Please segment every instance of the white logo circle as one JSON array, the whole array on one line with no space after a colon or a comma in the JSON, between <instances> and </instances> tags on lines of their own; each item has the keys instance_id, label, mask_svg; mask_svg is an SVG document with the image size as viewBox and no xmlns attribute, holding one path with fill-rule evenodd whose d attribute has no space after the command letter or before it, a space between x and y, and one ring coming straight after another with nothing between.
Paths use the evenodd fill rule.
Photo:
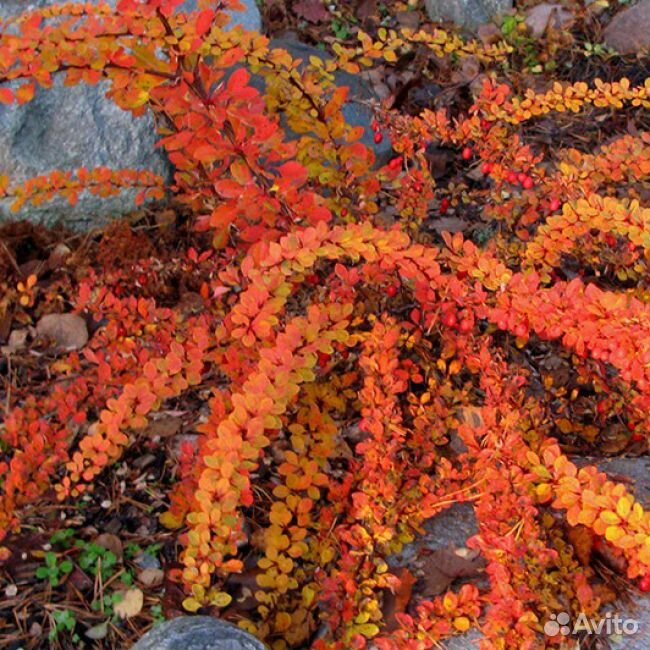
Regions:
<instances>
[{"instance_id":1,"label":"white logo circle","mask_svg":"<svg viewBox=\"0 0 650 650\"><path fill-rule=\"evenodd\" d=\"M557 615L553 614L551 616L551 620L547 621L544 626L544 633L548 636L555 636L558 634L567 635L570 633L570 629L567 624L569 623L570 619L569 614L565 612L561 612Z\"/></svg>"}]
</instances>

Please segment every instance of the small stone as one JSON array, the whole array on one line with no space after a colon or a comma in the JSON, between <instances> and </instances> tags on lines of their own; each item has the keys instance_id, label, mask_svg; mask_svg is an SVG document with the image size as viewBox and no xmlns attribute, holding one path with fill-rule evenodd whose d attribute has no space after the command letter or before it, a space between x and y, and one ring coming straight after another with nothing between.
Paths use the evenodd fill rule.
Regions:
<instances>
[{"instance_id":1,"label":"small stone","mask_svg":"<svg viewBox=\"0 0 650 650\"><path fill-rule=\"evenodd\" d=\"M143 553L138 554L133 561L136 566L143 570L160 570L161 566L160 561L155 556L148 553Z\"/></svg>"},{"instance_id":2,"label":"small stone","mask_svg":"<svg viewBox=\"0 0 650 650\"><path fill-rule=\"evenodd\" d=\"M158 626L147 633L135 644L131 650L265 650L265 646L251 635L231 624L209 616L185 616L168 621Z\"/></svg>"},{"instance_id":3,"label":"small stone","mask_svg":"<svg viewBox=\"0 0 650 650\"><path fill-rule=\"evenodd\" d=\"M641 0L639 3L616 14L604 30L603 39L605 45L621 54L630 54L650 49L650 0Z\"/></svg>"},{"instance_id":4,"label":"small stone","mask_svg":"<svg viewBox=\"0 0 650 650\"><path fill-rule=\"evenodd\" d=\"M38 322L36 326L36 330L39 338L47 339L53 341L57 347L67 350L76 350L84 347L88 340L88 332L86 321L81 317L75 314L70 313L68 314L49 314L42 317Z\"/></svg>"},{"instance_id":5,"label":"small stone","mask_svg":"<svg viewBox=\"0 0 650 650\"><path fill-rule=\"evenodd\" d=\"M525 21L531 35L535 38L541 38L549 27L553 29L560 30L567 29L574 20L574 15L560 4L543 3L534 7L529 10Z\"/></svg>"},{"instance_id":6,"label":"small stone","mask_svg":"<svg viewBox=\"0 0 650 650\"><path fill-rule=\"evenodd\" d=\"M18 592L18 587L14 584L10 584L5 588L4 592L6 597L8 598L12 598L16 596Z\"/></svg>"},{"instance_id":7,"label":"small stone","mask_svg":"<svg viewBox=\"0 0 650 650\"><path fill-rule=\"evenodd\" d=\"M428 15L432 21L448 21L460 26L471 30L476 29L481 25L491 22L495 17L512 9L513 5L512 0L425 0L425 4Z\"/></svg>"}]
</instances>

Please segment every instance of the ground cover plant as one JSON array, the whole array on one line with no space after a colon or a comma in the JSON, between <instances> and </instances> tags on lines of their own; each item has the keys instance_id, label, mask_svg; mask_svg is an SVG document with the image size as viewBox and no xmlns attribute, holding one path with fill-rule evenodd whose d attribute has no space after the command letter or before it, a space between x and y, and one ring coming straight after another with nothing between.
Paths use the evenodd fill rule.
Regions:
<instances>
[{"instance_id":1,"label":"ground cover plant","mask_svg":"<svg viewBox=\"0 0 650 650\"><path fill-rule=\"evenodd\" d=\"M70 5L29 13L4 27L0 40L0 102L25 104L62 74L68 84L110 82L109 96L126 111L156 114L163 147L177 170L172 184L145 172L106 169L59 172L18 185L0 178L0 194L15 205L139 188L142 200L173 199L173 208L155 204L105 230L67 239L25 224L4 227L2 321L13 332L4 356L4 413L0 436L0 540L9 628L0 629L8 642L27 642L38 624L50 647L122 647L147 624L184 611L220 615L257 635L272 648L433 648L451 636L480 627L484 648L544 648L567 641L543 634L543 622L560 612L596 614L619 596L650 589L650 516L627 485L571 458L575 453L646 453L650 408L650 308L648 304L650 133L650 80L635 61L616 80L596 78L590 56L582 79L549 81L544 88L527 87L516 71L560 58L557 41L532 56L529 40L504 36L493 43L463 39L452 31L379 28L333 44L334 58L298 62L258 34L223 30L230 1L204 2L194 14L178 12L179 0L121 0L117 6ZM418 60L464 82L446 105L413 112L407 100L377 107L374 139L392 141L394 158L382 165L341 112L349 92L333 83L333 72L395 67ZM486 580L457 582L435 595L419 588L408 567L397 567L390 559L423 534L425 523L457 504L472 504L480 530L467 545L482 558ZM82 318L90 336L75 337L70 318L30 331L44 315L73 314ZM250 85L252 72L266 79L264 94ZM566 136L576 124L589 124L584 138ZM597 151L580 147L597 136ZM120 518L123 535L110 532Z\"/></svg>"}]
</instances>

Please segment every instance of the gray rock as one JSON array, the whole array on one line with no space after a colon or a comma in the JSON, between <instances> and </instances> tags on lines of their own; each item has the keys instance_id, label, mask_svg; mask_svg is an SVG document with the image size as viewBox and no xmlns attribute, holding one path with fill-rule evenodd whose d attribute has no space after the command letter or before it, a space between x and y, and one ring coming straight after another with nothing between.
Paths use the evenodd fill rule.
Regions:
<instances>
[{"instance_id":1,"label":"gray rock","mask_svg":"<svg viewBox=\"0 0 650 650\"><path fill-rule=\"evenodd\" d=\"M530 33L533 38L541 38L549 27L556 30L568 29L575 18L572 12L566 9L562 5L555 3L543 3L528 10L525 21Z\"/></svg>"},{"instance_id":2,"label":"gray rock","mask_svg":"<svg viewBox=\"0 0 650 650\"><path fill-rule=\"evenodd\" d=\"M626 484L629 490L638 500L644 508L650 507L650 458L642 456L640 457L614 457L610 458L594 457L572 457L571 460L579 467L594 464L602 471L608 474L611 480L618 482L627 479Z\"/></svg>"},{"instance_id":3,"label":"gray rock","mask_svg":"<svg viewBox=\"0 0 650 650\"><path fill-rule=\"evenodd\" d=\"M212 617L204 616L185 616L168 621L154 628L146 634L133 646L131 650L265 650L266 646L249 634L233 625Z\"/></svg>"},{"instance_id":4,"label":"gray rock","mask_svg":"<svg viewBox=\"0 0 650 650\"><path fill-rule=\"evenodd\" d=\"M513 6L512 0L425 0L426 11L432 21L451 21L461 27L469 29L477 29L480 25L490 22L493 18L510 10Z\"/></svg>"},{"instance_id":5,"label":"gray rock","mask_svg":"<svg viewBox=\"0 0 650 650\"><path fill-rule=\"evenodd\" d=\"M371 128L373 113L368 103L379 100L369 85L360 76L340 71L335 74L335 81L338 86L348 86L350 90L348 101L343 110L347 123L355 127L360 126L364 128L364 135L360 141L375 152L377 165L383 165L390 160L392 152L392 146L387 136L378 145L374 140L374 133ZM329 54L319 49L296 40L276 38L271 40L270 47L285 49L295 59L300 59L307 63L312 56L325 60L329 58ZM261 90L265 87L263 80L250 82Z\"/></svg>"},{"instance_id":6,"label":"gray rock","mask_svg":"<svg viewBox=\"0 0 650 650\"><path fill-rule=\"evenodd\" d=\"M450 548L465 547L468 539L478 533L478 523L471 504L456 504L428 521L424 524L425 534L418 537L411 543L405 546L400 553L391 557L388 563L392 566L403 566L412 563L420 554L422 549L436 550Z\"/></svg>"},{"instance_id":7,"label":"gray rock","mask_svg":"<svg viewBox=\"0 0 650 650\"><path fill-rule=\"evenodd\" d=\"M650 49L650 0L642 0L635 5L616 14L604 30L603 38L604 44L621 54L630 54Z\"/></svg>"},{"instance_id":8,"label":"gray rock","mask_svg":"<svg viewBox=\"0 0 650 650\"><path fill-rule=\"evenodd\" d=\"M13 184L18 184L30 178L47 174L54 170L68 171L83 167L89 168L106 167L113 169L129 168L150 171L170 179L172 170L163 152L155 147L157 136L152 115L135 118L115 105L105 97L108 85L64 87L60 76L51 90L38 89L36 99L24 106L0 106L0 174L8 174ZM16 215L10 211L10 201L0 201L0 219L24 218L47 224L60 220L70 227L80 229L101 224L112 217L127 213L134 209L137 190L106 199L99 198L85 193L74 208L64 199L56 199L39 207L28 204ZM7 19L26 11L63 3L67 0L1 0L0 5L0 19ZM230 27L240 25L247 29L259 31L261 27L261 15L254 0L245 0L246 12L233 12ZM183 9L192 11L195 0L190 0Z\"/></svg>"},{"instance_id":9,"label":"gray rock","mask_svg":"<svg viewBox=\"0 0 650 650\"><path fill-rule=\"evenodd\" d=\"M233 28L240 26L247 31L251 31L262 32L262 20L260 11L256 0L239 0L244 8L242 11L234 11L228 10L227 13L231 15L231 21L226 30L235 29ZM181 6L181 11L190 12L195 11L198 5L197 0L188 0Z\"/></svg>"}]
</instances>

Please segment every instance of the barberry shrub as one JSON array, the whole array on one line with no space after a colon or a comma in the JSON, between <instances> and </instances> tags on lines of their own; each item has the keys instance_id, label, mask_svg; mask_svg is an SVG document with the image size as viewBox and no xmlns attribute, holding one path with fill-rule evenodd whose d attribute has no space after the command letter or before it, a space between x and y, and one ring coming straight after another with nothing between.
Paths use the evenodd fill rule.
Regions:
<instances>
[{"instance_id":1,"label":"barberry shrub","mask_svg":"<svg viewBox=\"0 0 650 650\"><path fill-rule=\"evenodd\" d=\"M208 418L198 425L199 443L185 447L163 525L177 531L183 550L171 578L183 584L187 611L229 611L238 572L256 573L255 605L239 623L275 648L435 648L443 639L478 625L484 648L542 648L562 641L543 635L543 621L559 611L595 613L612 598L576 537L585 530L634 581L650 574L650 517L628 489L591 466L577 467L562 450L566 441L588 448L613 422L626 424L632 437L646 445L650 413L650 313L647 290L650 210L639 201L639 188L650 178L650 135L642 132L617 137L595 155L570 148L541 153L527 140L535 120L565 112L607 119L650 107L650 82L554 84L548 91L517 96L490 69L510 56L508 44L484 46L438 30L360 34L357 48L335 46L333 59L299 62L258 34L223 30L233 1L205 2L190 16L176 11L182 0L121 0L116 10L104 5L64 5L29 13L4 26L0 41L0 102L25 104L62 74L68 84L109 82L108 97L136 116L152 110L158 118L161 142L176 170L172 187L143 172L111 170L60 171L17 187L3 177L0 192L18 207L60 194L74 201L82 191L110 194L124 187L142 187L142 200L172 194L192 214L196 230L211 233L212 249L190 250L177 264L200 286L201 309L193 312L160 304L131 281L132 267L87 273L76 285L75 310L104 323L84 348L52 363L48 391L11 405L1 432L0 536L17 535L27 512L45 498L64 500L84 494L137 441L154 411L207 383L211 391ZM436 57L474 57L486 70L482 91L463 112L429 111L410 117L379 109L376 120L391 136L396 157L382 167L342 115L349 91L332 83L335 70L357 73L378 59L389 65L422 47ZM427 520L462 502L473 506L480 532L468 542L486 560L487 587L468 585L396 612L386 626L384 601L404 586L389 559L422 534ZM451 208L487 224L489 234L474 242L460 233L433 235L429 226ZM463 183L437 188L427 156L432 145L456 152ZM567 364L571 381L564 383L534 360L547 353ZM264 95L250 85L251 72L266 79ZM33 289L16 290L16 302Z\"/></svg>"}]
</instances>

